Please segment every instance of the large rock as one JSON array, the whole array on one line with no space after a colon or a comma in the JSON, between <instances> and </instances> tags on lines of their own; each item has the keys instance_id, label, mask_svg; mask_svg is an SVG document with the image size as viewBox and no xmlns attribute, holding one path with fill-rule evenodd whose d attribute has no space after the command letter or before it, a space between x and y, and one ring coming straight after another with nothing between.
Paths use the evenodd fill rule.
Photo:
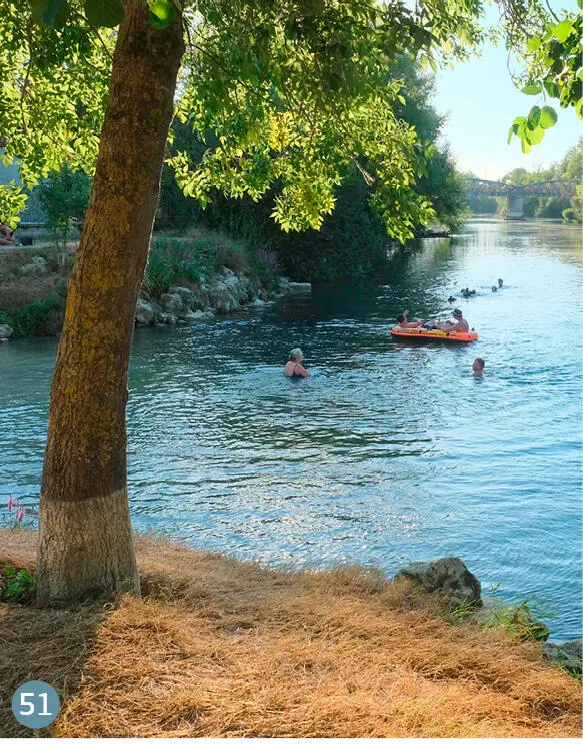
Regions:
<instances>
[{"instance_id":1,"label":"large rock","mask_svg":"<svg viewBox=\"0 0 583 744\"><path fill-rule=\"evenodd\" d=\"M195 305L195 294L192 290L185 287L174 286L169 289L169 294L178 295L181 299L183 307L185 312L189 310L194 309Z\"/></svg>"},{"instance_id":2,"label":"large rock","mask_svg":"<svg viewBox=\"0 0 583 744\"><path fill-rule=\"evenodd\" d=\"M310 293L312 290L312 286L310 282L288 282L288 291L291 293Z\"/></svg>"},{"instance_id":3,"label":"large rock","mask_svg":"<svg viewBox=\"0 0 583 744\"><path fill-rule=\"evenodd\" d=\"M227 314L236 310L239 306L239 297L233 293L233 289L222 281L218 281L211 285L208 291L211 306L218 314Z\"/></svg>"},{"instance_id":4,"label":"large rock","mask_svg":"<svg viewBox=\"0 0 583 744\"><path fill-rule=\"evenodd\" d=\"M13 338L14 333L12 328L7 324L0 324L0 342L6 342Z\"/></svg>"},{"instance_id":5,"label":"large rock","mask_svg":"<svg viewBox=\"0 0 583 744\"><path fill-rule=\"evenodd\" d=\"M239 278L239 295L241 303L245 303L253 301L257 295L257 291L252 281L246 275L240 275Z\"/></svg>"},{"instance_id":6,"label":"large rock","mask_svg":"<svg viewBox=\"0 0 583 744\"><path fill-rule=\"evenodd\" d=\"M19 270L20 275L25 276L44 276L51 272L45 257L39 256L33 256L31 263L21 266Z\"/></svg>"},{"instance_id":7,"label":"large rock","mask_svg":"<svg viewBox=\"0 0 583 744\"><path fill-rule=\"evenodd\" d=\"M151 304L142 298L139 298L137 303L135 319L138 326L149 326L154 325L156 319L154 310Z\"/></svg>"},{"instance_id":8,"label":"large rock","mask_svg":"<svg viewBox=\"0 0 583 744\"><path fill-rule=\"evenodd\" d=\"M173 293L163 293L160 298L160 303L164 312L167 314L172 315L176 317L180 317L185 315L187 309L184 305L182 298L179 294Z\"/></svg>"},{"instance_id":9,"label":"large rock","mask_svg":"<svg viewBox=\"0 0 583 744\"><path fill-rule=\"evenodd\" d=\"M446 557L433 562L420 562L414 563L399 571L395 576L395 580L406 578L422 586L429 592L439 592L446 598L449 605L455 607L464 603L479 607L481 603L481 586L479 581L467 568L459 557Z\"/></svg>"},{"instance_id":10,"label":"large rock","mask_svg":"<svg viewBox=\"0 0 583 744\"><path fill-rule=\"evenodd\" d=\"M542 647L543 654L554 663L566 669L569 673L580 676L582 673L582 660L583 656L582 651L582 639L578 639L561 644L545 643Z\"/></svg>"}]
</instances>

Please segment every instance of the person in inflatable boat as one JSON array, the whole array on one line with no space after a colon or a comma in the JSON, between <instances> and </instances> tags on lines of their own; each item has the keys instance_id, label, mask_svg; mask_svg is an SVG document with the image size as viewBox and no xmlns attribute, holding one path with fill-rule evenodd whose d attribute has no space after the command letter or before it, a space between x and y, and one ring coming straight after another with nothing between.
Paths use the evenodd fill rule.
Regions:
<instances>
[{"instance_id":1,"label":"person in inflatable boat","mask_svg":"<svg viewBox=\"0 0 583 744\"><path fill-rule=\"evenodd\" d=\"M398 315L396 319L398 323L401 328L415 328L423 325L424 321L423 319L416 318L412 321L407 320L407 316L410 310L405 310L404 312Z\"/></svg>"},{"instance_id":2,"label":"person in inflatable boat","mask_svg":"<svg viewBox=\"0 0 583 744\"><path fill-rule=\"evenodd\" d=\"M452 315L456 322L448 321L434 321L424 324L423 327L432 330L437 329L452 332L467 332L470 330L468 322L463 317L462 311L458 308L454 308Z\"/></svg>"}]
</instances>

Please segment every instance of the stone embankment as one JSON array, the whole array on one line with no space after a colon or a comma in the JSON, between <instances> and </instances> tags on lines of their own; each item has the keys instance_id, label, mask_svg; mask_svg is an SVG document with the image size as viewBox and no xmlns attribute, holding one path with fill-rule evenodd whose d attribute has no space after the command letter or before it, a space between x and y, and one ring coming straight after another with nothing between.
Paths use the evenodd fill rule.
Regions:
<instances>
[{"instance_id":1,"label":"stone embankment","mask_svg":"<svg viewBox=\"0 0 583 744\"><path fill-rule=\"evenodd\" d=\"M170 287L168 291L157 298L139 298L136 310L136 326L171 325L212 319L218 315L225 315L238 311L244 306L264 306L287 294L311 291L311 284L291 282L286 278L281 277L277 291L267 291L258 280L243 274L236 274L228 268L224 268L208 280L202 279L199 285L189 287L177 286Z\"/></svg>"}]
</instances>

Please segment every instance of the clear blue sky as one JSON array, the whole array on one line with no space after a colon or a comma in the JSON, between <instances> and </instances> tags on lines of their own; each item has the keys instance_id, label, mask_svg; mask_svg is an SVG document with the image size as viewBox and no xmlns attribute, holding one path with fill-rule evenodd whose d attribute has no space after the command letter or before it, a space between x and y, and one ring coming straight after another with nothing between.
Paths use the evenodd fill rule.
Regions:
<instances>
[{"instance_id":1,"label":"clear blue sky","mask_svg":"<svg viewBox=\"0 0 583 744\"><path fill-rule=\"evenodd\" d=\"M572 110L559 109L558 101L551 101L560 117L553 129L547 130L543 142L532 148L531 154L523 155L519 141L515 136L509 146L507 142L508 129L516 116L527 114L531 106L539 102L537 96L526 96L514 87L507 69L507 51L502 47L486 46L481 57L466 63L456 63L455 69L445 69L438 74L434 104L438 112L448 116L442 130L442 140L448 143L459 169L473 171L481 178L498 179L513 168L522 167L531 170L540 165L546 167L562 158L566 151L583 133L583 124ZM487 19L492 21L492 10Z\"/></svg>"}]
</instances>

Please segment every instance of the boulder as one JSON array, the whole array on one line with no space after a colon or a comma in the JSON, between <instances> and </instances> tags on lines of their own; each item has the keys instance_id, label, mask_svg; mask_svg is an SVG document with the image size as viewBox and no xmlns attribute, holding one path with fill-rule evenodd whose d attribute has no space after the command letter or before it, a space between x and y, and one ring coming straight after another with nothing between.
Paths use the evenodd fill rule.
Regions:
<instances>
[{"instance_id":1,"label":"boulder","mask_svg":"<svg viewBox=\"0 0 583 744\"><path fill-rule=\"evenodd\" d=\"M266 302L258 297L256 298L255 298L252 304L256 307L260 307L265 306Z\"/></svg>"},{"instance_id":2,"label":"boulder","mask_svg":"<svg viewBox=\"0 0 583 744\"><path fill-rule=\"evenodd\" d=\"M23 265L19 270L20 275L25 276L42 276L47 275L50 271L48 264L45 258L41 256L33 256L31 263Z\"/></svg>"},{"instance_id":3,"label":"boulder","mask_svg":"<svg viewBox=\"0 0 583 744\"><path fill-rule=\"evenodd\" d=\"M7 324L0 324L0 343L9 341L13 337L14 333L12 328Z\"/></svg>"},{"instance_id":4,"label":"boulder","mask_svg":"<svg viewBox=\"0 0 583 744\"><path fill-rule=\"evenodd\" d=\"M551 662L564 668L571 674L579 676L582 674L582 660L583 656L582 651L582 639L578 639L561 644L544 643L542 647L543 655L548 658Z\"/></svg>"},{"instance_id":5,"label":"boulder","mask_svg":"<svg viewBox=\"0 0 583 744\"><path fill-rule=\"evenodd\" d=\"M257 296L257 292L255 287L251 280L246 275L241 275L238 277L239 281L239 295L241 303L246 303L251 301Z\"/></svg>"},{"instance_id":6,"label":"boulder","mask_svg":"<svg viewBox=\"0 0 583 744\"><path fill-rule=\"evenodd\" d=\"M467 568L459 557L446 557L433 562L420 562L414 563L399 571L395 576L395 580L408 579L422 586L429 592L440 592L447 600L449 606L456 607L464 603L476 606L481 606L481 586L479 581Z\"/></svg>"},{"instance_id":7,"label":"boulder","mask_svg":"<svg viewBox=\"0 0 583 744\"><path fill-rule=\"evenodd\" d=\"M169 289L169 294L177 295L181 298L184 310L187 311L195 308L195 294L192 290L185 287L174 286Z\"/></svg>"},{"instance_id":8,"label":"boulder","mask_svg":"<svg viewBox=\"0 0 583 744\"><path fill-rule=\"evenodd\" d=\"M151 303L141 298L139 298L137 304L135 317L136 325L141 326L150 326L155 324L155 313Z\"/></svg>"},{"instance_id":9,"label":"boulder","mask_svg":"<svg viewBox=\"0 0 583 744\"><path fill-rule=\"evenodd\" d=\"M310 282L288 282L288 291L291 293L310 293L312 290L312 286Z\"/></svg>"},{"instance_id":10,"label":"boulder","mask_svg":"<svg viewBox=\"0 0 583 744\"><path fill-rule=\"evenodd\" d=\"M235 296L231 287L227 286L223 281L219 281L210 286L208 293L211 306L218 314L226 314L231 312L239 307L239 303L238 292Z\"/></svg>"},{"instance_id":11,"label":"boulder","mask_svg":"<svg viewBox=\"0 0 583 744\"><path fill-rule=\"evenodd\" d=\"M164 312L177 317L184 316L186 309L180 295L175 293L166 293L161 295L160 300L161 305Z\"/></svg>"}]
</instances>

